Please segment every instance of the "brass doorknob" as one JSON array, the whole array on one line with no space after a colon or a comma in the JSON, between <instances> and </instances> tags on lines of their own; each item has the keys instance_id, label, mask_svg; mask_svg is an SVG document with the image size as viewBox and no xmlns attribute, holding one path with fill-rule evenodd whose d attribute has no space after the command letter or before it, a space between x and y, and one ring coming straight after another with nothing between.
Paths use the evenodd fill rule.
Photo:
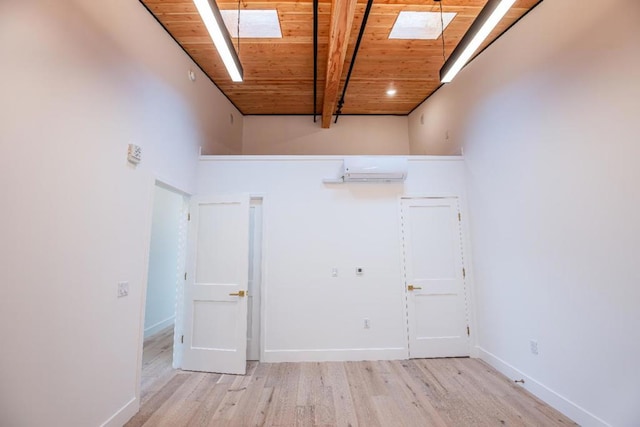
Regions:
<instances>
[{"instance_id":1,"label":"brass doorknob","mask_svg":"<svg viewBox=\"0 0 640 427\"><path fill-rule=\"evenodd\" d=\"M410 291L416 290L420 290L422 289L421 287L417 287L413 285L408 285L407 289Z\"/></svg>"},{"instance_id":2,"label":"brass doorknob","mask_svg":"<svg viewBox=\"0 0 640 427\"><path fill-rule=\"evenodd\" d=\"M248 291L247 293L245 290L241 290L236 293L231 293L228 295L233 296L246 297L244 296L248 295Z\"/></svg>"}]
</instances>

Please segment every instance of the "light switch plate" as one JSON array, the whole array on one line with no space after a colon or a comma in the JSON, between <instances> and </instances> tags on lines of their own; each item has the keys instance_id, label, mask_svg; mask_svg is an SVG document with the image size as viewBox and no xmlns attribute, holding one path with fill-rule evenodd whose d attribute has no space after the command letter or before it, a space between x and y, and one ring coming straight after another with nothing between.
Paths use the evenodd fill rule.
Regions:
<instances>
[{"instance_id":1,"label":"light switch plate","mask_svg":"<svg viewBox=\"0 0 640 427\"><path fill-rule=\"evenodd\" d=\"M129 144L128 147L127 160L132 164L137 165L141 160L142 153L142 149L140 146L133 144Z\"/></svg>"},{"instance_id":2,"label":"light switch plate","mask_svg":"<svg viewBox=\"0 0 640 427\"><path fill-rule=\"evenodd\" d=\"M118 298L128 296L129 292L129 282L125 281L118 283L118 289L117 294Z\"/></svg>"}]
</instances>

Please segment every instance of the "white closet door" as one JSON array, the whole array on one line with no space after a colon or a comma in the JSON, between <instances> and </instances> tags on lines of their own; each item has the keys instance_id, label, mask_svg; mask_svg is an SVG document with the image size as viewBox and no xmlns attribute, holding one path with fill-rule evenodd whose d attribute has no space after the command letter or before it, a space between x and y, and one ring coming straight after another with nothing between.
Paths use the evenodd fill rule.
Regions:
<instances>
[{"instance_id":1,"label":"white closet door","mask_svg":"<svg viewBox=\"0 0 640 427\"><path fill-rule=\"evenodd\" d=\"M411 358L445 357L469 356L469 342L461 238L461 231L458 211L457 198L412 198L402 200L402 228L406 281L409 346L409 354Z\"/></svg>"}]
</instances>

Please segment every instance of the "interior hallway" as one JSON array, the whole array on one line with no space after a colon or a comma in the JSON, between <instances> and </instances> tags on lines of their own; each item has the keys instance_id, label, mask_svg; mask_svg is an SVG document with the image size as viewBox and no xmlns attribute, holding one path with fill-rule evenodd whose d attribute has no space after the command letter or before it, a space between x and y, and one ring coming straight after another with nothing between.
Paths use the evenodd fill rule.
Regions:
<instances>
[{"instance_id":1,"label":"interior hallway","mask_svg":"<svg viewBox=\"0 0 640 427\"><path fill-rule=\"evenodd\" d=\"M555 426L576 425L572 421L513 383L479 359L418 359L406 361L283 363L274 364L249 362L246 376L239 376L178 371L171 369L173 329L169 328L145 341L144 348L141 400L141 411L125 426L256 426L439 426L494 426L498 425L521 426Z\"/></svg>"}]
</instances>

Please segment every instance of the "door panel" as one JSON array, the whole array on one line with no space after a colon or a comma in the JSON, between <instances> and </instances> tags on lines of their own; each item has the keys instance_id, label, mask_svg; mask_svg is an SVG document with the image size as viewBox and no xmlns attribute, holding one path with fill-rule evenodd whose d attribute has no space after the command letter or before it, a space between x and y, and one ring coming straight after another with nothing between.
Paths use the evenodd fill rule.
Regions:
<instances>
[{"instance_id":1,"label":"door panel","mask_svg":"<svg viewBox=\"0 0 640 427\"><path fill-rule=\"evenodd\" d=\"M247 305L246 293L248 278L249 240L249 196L236 197L211 197L193 199L191 207L189 270L185 291L185 311L183 369L210 372L244 374L246 367Z\"/></svg>"},{"instance_id":2,"label":"door panel","mask_svg":"<svg viewBox=\"0 0 640 427\"><path fill-rule=\"evenodd\" d=\"M234 332L237 326L234 317L236 309L236 301L209 301L195 300L193 306L194 307L193 314L194 320L192 337L192 347L199 349L214 349L228 351L233 351L235 347ZM221 328L211 327L211 325L225 325L225 328Z\"/></svg>"},{"instance_id":3,"label":"door panel","mask_svg":"<svg viewBox=\"0 0 640 427\"><path fill-rule=\"evenodd\" d=\"M196 255L196 283L203 285L236 281L241 274L238 270L247 264L240 259L248 249L248 244L239 241L236 234L240 228L247 227L246 220L242 216L238 216L238 211L245 208L239 203L199 203L198 208L198 231Z\"/></svg>"},{"instance_id":4,"label":"door panel","mask_svg":"<svg viewBox=\"0 0 640 427\"><path fill-rule=\"evenodd\" d=\"M409 336L409 353L411 358L469 356L469 341L467 331L467 311L464 284L460 227L457 203L456 198L418 198L416 199L402 199L402 229L406 280L408 328Z\"/></svg>"}]
</instances>

